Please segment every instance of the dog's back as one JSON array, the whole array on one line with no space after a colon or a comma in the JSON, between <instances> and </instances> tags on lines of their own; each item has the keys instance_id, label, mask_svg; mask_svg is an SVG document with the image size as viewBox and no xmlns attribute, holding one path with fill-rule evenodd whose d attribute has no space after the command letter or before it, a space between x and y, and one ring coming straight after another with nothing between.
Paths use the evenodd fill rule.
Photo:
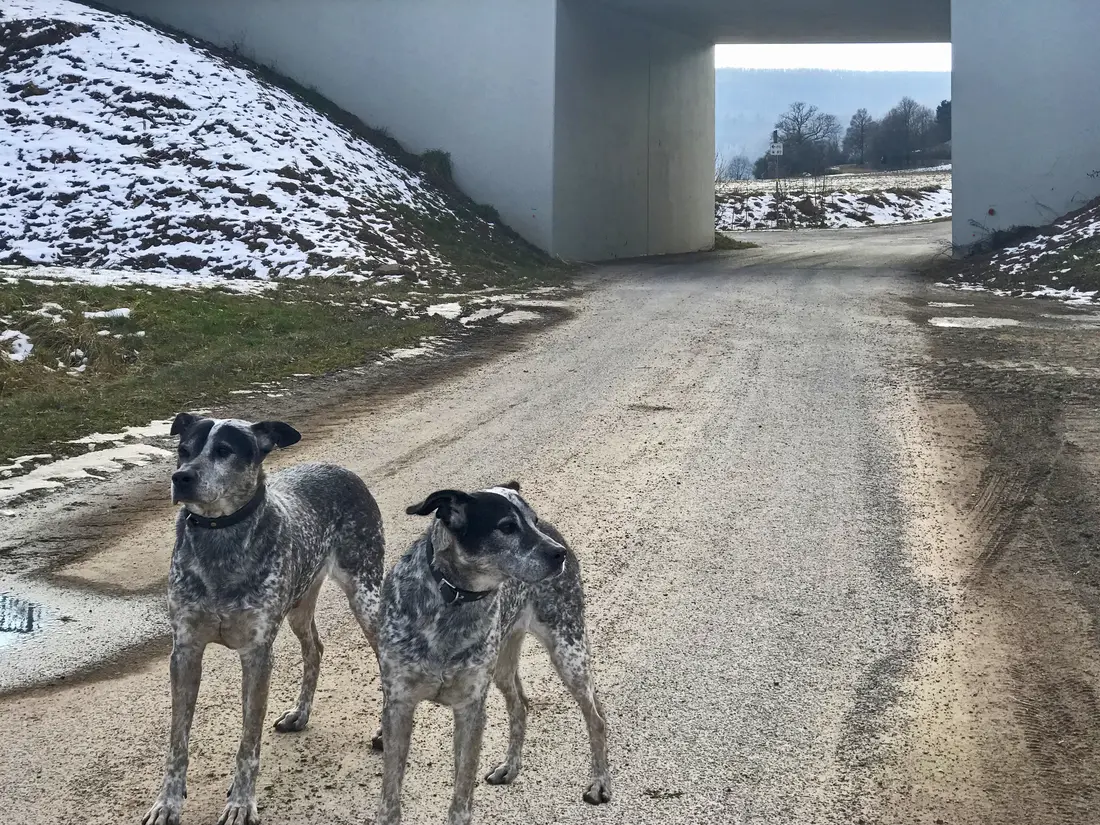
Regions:
<instances>
[{"instance_id":1,"label":"dog's back","mask_svg":"<svg viewBox=\"0 0 1100 825\"><path fill-rule=\"evenodd\" d=\"M292 534L294 543L302 543L303 565L307 570L331 554L336 570L368 582L382 584L384 539L381 515L377 503L360 477L347 469L335 465L311 463L294 466L272 475L268 481L269 496L279 518Z\"/></svg>"}]
</instances>

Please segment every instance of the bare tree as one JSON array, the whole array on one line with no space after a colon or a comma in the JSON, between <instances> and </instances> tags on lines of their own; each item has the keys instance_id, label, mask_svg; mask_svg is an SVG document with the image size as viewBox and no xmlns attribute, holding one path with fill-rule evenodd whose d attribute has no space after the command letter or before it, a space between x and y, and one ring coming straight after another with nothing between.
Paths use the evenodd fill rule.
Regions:
<instances>
[{"instance_id":1,"label":"bare tree","mask_svg":"<svg viewBox=\"0 0 1100 825\"><path fill-rule=\"evenodd\" d=\"M838 143L841 131L839 120L835 116L820 111L817 107L800 101L793 103L775 124L779 139L784 145L784 155L779 164L783 172L798 174L803 173L822 174L829 165L835 162L839 156Z\"/></svg>"},{"instance_id":2,"label":"bare tree","mask_svg":"<svg viewBox=\"0 0 1100 825\"><path fill-rule=\"evenodd\" d=\"M848 158L857 162L862 166L864 163L872 132L876 123L865 108L860 108L852 117L844 139L843 148Z\"/></svg>"},{"instance_id":3,"label":"bare tree","mask_svg":"<svg viewBox=\"0 0 1100 825\"><path fill-rule=\"evenodd\" d=\"M725 167L725 173L726 179L735 181L752 179L753 175L753 163L747 155L743 154L737 154L730 158Z\"/></svg>"},{"instance_id":4,"label":"bare tree","mask_svg":"<svg viewBox=\"0 0 1100 825\"><path fill-rule=\"evenodd\" d=\"M734 155L727 159L720 152L716 154L715 169L715 184L728 181L749 180L753 178L753 163L749 157L743 154Z\"/></svg>"},{"instance_id":5,"label":"bare tree","mask_svg":"<svg viewBox=\"0 0 1100 825\"><path fill-rule=\"evenodd\" d=\"M822 112L815 106L801 102L792 103L787 112L780 116L776 124L782 142L798 144L803 143L825 143L834 142L839 138L840 126L837 117Z\"/></svg>"}]
</instances>

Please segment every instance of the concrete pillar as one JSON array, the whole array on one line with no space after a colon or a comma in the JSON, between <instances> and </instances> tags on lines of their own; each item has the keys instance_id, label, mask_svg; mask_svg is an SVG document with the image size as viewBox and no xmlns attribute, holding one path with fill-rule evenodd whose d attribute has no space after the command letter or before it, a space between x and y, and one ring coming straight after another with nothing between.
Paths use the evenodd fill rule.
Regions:
<instances>
[{"instance_id":1,"label":"concrete pillar","mask_svg":"<svg viewBox=\"0 0 1100 825\"><path fill-rule=\"evenodd\" d=\"M953 134L954 244L965 247L981 241L993 230L1046 224L1100 195L1100 81L1100 4L1094 0L1056 0L1017 2L998 0L953 0L951 9L953 53Z\"/></svg>"},{"instance_id":2,"label":"concrete pillar","mask_svg":"<svg viewBox=\"0 0 1100 825\"><path fill-rule=\"evenodd\" d=\"M714 196L714 45L645 23L640 19L577 0L560 0L557 21L554 156L554 253L564 257L590 260L704 250L713 246Z\"/></svg>"}]
</instances>

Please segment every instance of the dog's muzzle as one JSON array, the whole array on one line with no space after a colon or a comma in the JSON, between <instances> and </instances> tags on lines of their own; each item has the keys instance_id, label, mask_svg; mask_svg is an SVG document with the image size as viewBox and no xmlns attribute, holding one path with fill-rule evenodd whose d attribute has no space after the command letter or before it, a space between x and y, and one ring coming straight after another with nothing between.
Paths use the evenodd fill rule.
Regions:
<instances>
[{"instance_id":1,"label":"dog's muzzle","mask_svg":"<svg viewBox=\"0 0 1100 825\"><path fill-rule=\"evenodd\" d=\"M196 472L189 470L179 470L172 474L172 499L174 504L180 502L189 500L193 496L197 479Z\"/></svg>"}]
</instances>

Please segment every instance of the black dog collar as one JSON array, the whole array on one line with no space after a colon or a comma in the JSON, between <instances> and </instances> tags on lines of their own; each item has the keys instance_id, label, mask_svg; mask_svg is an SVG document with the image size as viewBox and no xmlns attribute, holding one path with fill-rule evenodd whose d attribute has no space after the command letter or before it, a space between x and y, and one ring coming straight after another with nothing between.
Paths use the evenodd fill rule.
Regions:
<instances>
[{"instance_id":1,"label":"black dog collar","mask_svg":"<svg viewBox=\"0 0 1100 825\"><path fill-rule=\"evenodd\" d=\"M233 526L245 520L258 508L265 498L265 488L261 486L251 500L238 510L226 516L213 518L209 518L187 511L187 521L193 525L207 529L221 529Z\"/></svg>"},{"instance_id":2,"label":"black dog collar","mask_svg":"<svg viewBox=\"0 0 1100 825\"><path fill-rule=\"evenodd\" d=\"M476 602L496 592L495 590L477 591L466 590L456 587L443 576L434 565L434 549L429 540L427 548L427 563L432 576L438 586L445 603L450 604Z\"/></svg>"}]
</instances>

